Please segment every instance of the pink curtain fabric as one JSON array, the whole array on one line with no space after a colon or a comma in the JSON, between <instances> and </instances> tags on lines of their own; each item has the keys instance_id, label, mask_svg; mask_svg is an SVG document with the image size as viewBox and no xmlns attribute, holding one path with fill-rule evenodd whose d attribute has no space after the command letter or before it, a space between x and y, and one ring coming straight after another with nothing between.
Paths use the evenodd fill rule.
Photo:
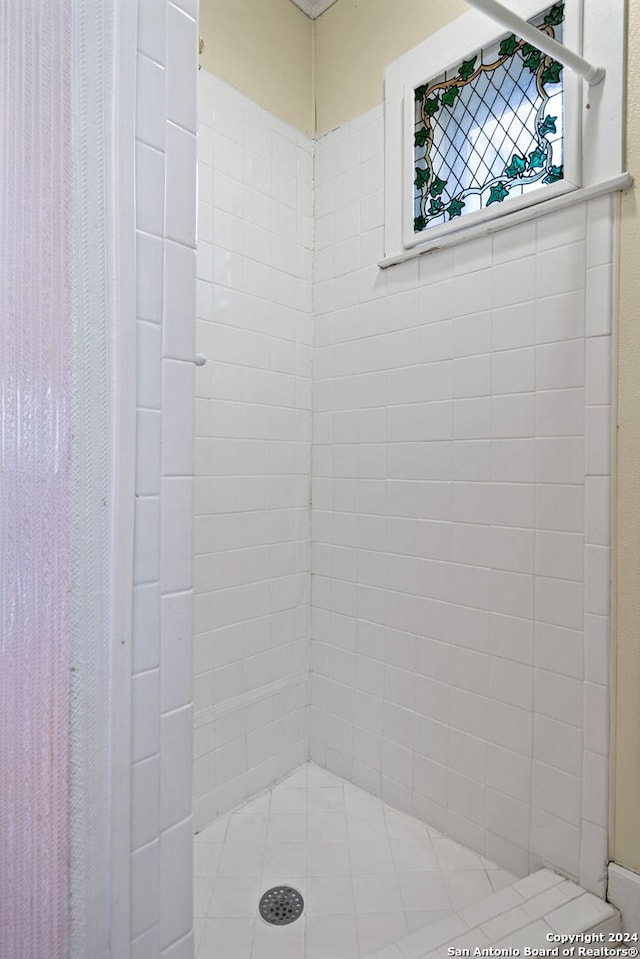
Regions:
<instances>
[{"instance_id":1,"label":"pink curtain fabric","mask_svg":"<svg viewBox=\"0 0 640 959\"><path fill-rule=\"evenodd\" d=\"M0 773L0 959L62 959L66 952L68 895L68 818L69 639L68 629L70 489L69 454L69 417L72 268L71 253L71 0L2 0L0 7Z\"/></svg>"}]
</instances>

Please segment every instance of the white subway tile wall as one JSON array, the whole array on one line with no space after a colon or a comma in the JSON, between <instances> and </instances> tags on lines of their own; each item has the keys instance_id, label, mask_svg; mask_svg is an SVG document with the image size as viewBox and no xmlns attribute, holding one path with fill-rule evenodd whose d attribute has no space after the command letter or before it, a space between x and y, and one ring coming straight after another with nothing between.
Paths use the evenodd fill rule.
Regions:
<instances>
[{"instance_id":1,"label":"white subway tile wall","mask_svg":"<svg viewBox=\"0 0 640 959\"><path fill-rule=\"evenodd\" d=\"M313 226L312 194L313 142L277 119L203 69L199 75L199 185L196 349L209 358L196 374L195 631L195 716L194 818L196 830L288 773L307 758L307 706L309 646L311 388L312 313L311 288Z\"/></svg>"},{"instance_id":2,"label":"white subway tile wall","mask_svg":"<svg viewBox=\"0 0 640 959\"><path fill-rule=\"evenodd\" d=\"M194 351L196 260L195 239L197 11L163 0L139 0L136 111L136 193L138 388L132 679L131 959L176 959L193 955L191 757L193 720L192 701L193 507Z\"/></svg>"},{"instance_id":3,"label":"white subway tile wall","mask_svg":"<svg viewBox=\"0 0 640 959\"><path fill-rule=\"evenodd\" d=\"M316 141L315 215L310 754L313 760L426 821L519 875L543 865L563 870L593 892L604 894L606 855L611 426L611 293L613 205L608 197L382 271L375 264L383 252L383 115L378 108Z\"/></svg>"}]
</instances>

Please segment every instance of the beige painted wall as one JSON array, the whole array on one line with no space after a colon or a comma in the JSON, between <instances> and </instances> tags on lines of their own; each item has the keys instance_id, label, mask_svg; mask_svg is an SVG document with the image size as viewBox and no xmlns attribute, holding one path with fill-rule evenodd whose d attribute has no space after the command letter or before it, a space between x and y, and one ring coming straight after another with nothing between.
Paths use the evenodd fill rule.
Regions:
<instances>
[{"instance_id":1,"label":"beige painted wall","mask_svg":"<svg viewBox=\"0 0 640 959\"><path fill-rule=\"evenodd\" d=\"M203 67L223 79L280 118L309 135L313 135L315 127L313 83L313 23L289 0L200 0L200 33L206 43L200 61Z\"/></svg>"},{"instance_id":2,"label":"beige painted wall","mask_svg":"<svg viewBox=\"0 0 640 959\"><path fill-rule=\"evenodd\" d=\"M628 868L640 873L640 268L640 216L638 206L638 191L636 186L621 197L618 378L618 419L616 549L616 698L614 716L615 752L612 805L613 824L612 849L614 859ZM640 176L640 0L628 0L627 103L627 148L626 167L636 179Z\"/></svg>"},{"instance_id":3,"label":"beige painted wall","mask_svg":"<svg viewBox=\"0 0 640 959\"><path fill-rule=\"evenodd\" d=\"M316 96L317 130L320 134L382 102L384 66L469 9L461 0L339 0L316 21Z\"/></svg>"},{"instance_id":4,"label":"beige painted wall","mask_svg":"<svg viewBox=\"0 0 640 959\"><path fill-rule=\"evenodd\" d=\"M201 65L307 135L320 134L380 103L382 99L384 66L468 9L462 0L339 0L315 21L311 21L289 0L200 0L200 32L205 41Z\"/></svg>"}]
</instances>

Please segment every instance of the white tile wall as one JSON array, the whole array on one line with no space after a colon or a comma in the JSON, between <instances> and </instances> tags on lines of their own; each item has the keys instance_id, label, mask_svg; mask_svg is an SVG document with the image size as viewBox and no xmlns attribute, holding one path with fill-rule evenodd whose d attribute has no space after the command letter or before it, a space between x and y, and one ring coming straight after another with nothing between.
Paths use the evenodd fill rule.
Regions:
<instances>
[{"instance_id":1,"label":"white tile wall","mask_svg":"<svg viewBox=\"0 0 640 959\"><path fill-rule=\"evenodd\" d=\"M542 864L563 870L594 892L604 892L607 782L610 467L612 202L606 198L380 272L375 263L382 253L382 111L378 108L318 140L316 147L313 430L312 601L310 757L431 823L520 875Z\"/></svg>"},{"instance_id":2,"label":"white tile wall","mask_svg":"<svg viewBox=\"0 0 640 959\"><path fill-rule=\"evenodd\" d=\"M167 0L139 0L136 117L137 174L136 189L138 380L132 707L131 886L131 956L137 959L175 959L193 954L191 760L192 725L193 443L194 427L195 231L197 23L195 9L189 13Z\"/></svg>"},{"instance_id":3,"label":"white tile wall","mask_svg":"<svg viewBox=\"0 0 640 959\"><path fill-rule=\"evenodd\" d=\"M197 373L195 553L195 827L199 828L290 771L307 757L306 711L309 640L310 511L309 502L311 391L312 142L204 70L199 73L200 114L197 315L197 349L210 359Z\"/></svg>"}]
</instances>

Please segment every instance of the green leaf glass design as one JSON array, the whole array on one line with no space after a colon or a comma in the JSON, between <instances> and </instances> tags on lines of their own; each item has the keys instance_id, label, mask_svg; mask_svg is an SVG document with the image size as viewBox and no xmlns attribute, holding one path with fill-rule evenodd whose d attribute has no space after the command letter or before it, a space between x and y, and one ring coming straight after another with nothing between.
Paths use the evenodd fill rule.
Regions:
<instances>
[{"instance_id":1,"label":"green leaf glass design","mask_svg":"<svg viewBox=\"0 0 640 959\"><path fill-rule=\"evenodd\" d=\"M557 124L557 117L553 116L546 116L543 121L538 128L541 136L545 136L549 133L556 133L557 131L556 122Z\"/></svg>"},{"instance_id":2,"label":"green leaf glass design","mask_svg":"<svg viewBox=\"0 0 640 959\"><path fill-rule=\"evenodd\" d=\"M440 179L436 174L431 183L430 191L432 197L436 197L442 194L447 181Z\"/></svg>"},{"instance_id":3,"label":"green leaf glass design","mask_svg":"<svg viewBox=\"0 0 640 959\"><path fill-rule=\"evenodd\" d=\"M514 35L512 35L504 39L501 43L499 49L499 55L502 57L507 56L511 56L515 53L519 46L519 39Z\"/></svg>"},{"instance_id":4,"label":"green leaf glass design","mask_svg":"<svg viewBox=\"0 0 640 959\"><path fill-rule=\"evenodd\" d=\"M427 99L424 103L424 110L426 115L430 117L434 116L437 112L440 106L440 103L438 97Z\"/></svg>"},{"instance_id":5,"label":"green leaf glass design","mask_svg":"<svg viewBox=\"0 0 640 959\"><path fill-rule=\"evenodd\" d=\"M415 88L414 156L415 160L414 231L420 233L436 225L480 211L563 179L564 86L562 66L544 55L536 46L512 34L481 50L474 51L458 65ZM538 29L562 43L565 6L563 2L554 2L530 21Z\"/></svg>"},{"instance_id":6,"label":"green leaf glass design","mask_svg":"<svg viewBox=\"0 0 640 959\"><path fill-rule=\"evenodd\" d=\"M488 206L496 202L503 202L508 195L509 191L502 182L500 182L491 187L489 198L487 201L487 206Z\"/></svg>"},{"instance_id":7,"label":"green leaf glass design","mask_svg":"<svg viewBox=\"0 0 640 959\"><path fill-rule=\"evenodd\" d=\"M475 64L477 60L477 55L470 59L463 62L459 68L458 72L460 77L463 81L467 81L474 72L475 68Z\"/></svg>"},{"instance_id":8,"label":"green leaf glass design","mask_svg":"<svg viewBox=\"0 0 640 959\"><path fill-rule=\"evenodd\" d=\"M560 83L560 76L563 69L562 65L556 61L554 61L542 72L542 82L551 84Z\"/></svg>"},{"instance_id":9,"label":"green leaf glass design","mask_svg":"<svg viewBox=\"0 0 640 959\"><path fill-rule=\"evenodd\" d=\"M533 170L541 168L545 165L547 153L538 148L529 154L529 168Z\"/></svg>"},{"instance_id":10,"label":"green leaf glass design","mask_svg":"<svg viewBox=\"0 0 640 959\"><path fill-rule=\"evenodd\" d=\"M524 66L533 73L536 73L539 68L542 61L542 53L537 50L533 50L524 60Z\"/></svg>"},{"instance_id":11,"label":"green leaf glass design","mask_svg":"<svg viewBox=\"0 0 640 959\"><path fill-rule=\"evenodd\" d=\"M441 100L442 104L447 106L452 107L460 91L458 86L454 84L447 89L442 95Z\"/></svg>"},{"instance_id":12,"label":"green leaf glass design","mask_svg":"<svg viewBox=\"0 0 640 959\"><path fill-rule=\"evenodd\" d=\"M527 164L526 158L514 155L509 166L505 167L504 173L511 179L513 179L519 176L525 171Z\"/></svg>"},{"instance_id":13,"label":"green leaf glass design","mask_svg":"<svg viewBox=\"0 0 640 959\"><path fill-rule=\"evenodd\" d=\"M555 4L545 15L544 23L549 26L556 26L561 24L565 20L564 13L565 4L563 2Z\"/></svg>"},{"instance_id":14,"label":"green leaf glass design","mask_svg":"<svg viewBox=\"0 0 640 959\"><path fill-rule=\"evenodd\" d=\"M562 166L552 166L549 171L548 175L544 178L543 183L551 184L563 179L564 175Z\"/></svg>"}]
</instances>

